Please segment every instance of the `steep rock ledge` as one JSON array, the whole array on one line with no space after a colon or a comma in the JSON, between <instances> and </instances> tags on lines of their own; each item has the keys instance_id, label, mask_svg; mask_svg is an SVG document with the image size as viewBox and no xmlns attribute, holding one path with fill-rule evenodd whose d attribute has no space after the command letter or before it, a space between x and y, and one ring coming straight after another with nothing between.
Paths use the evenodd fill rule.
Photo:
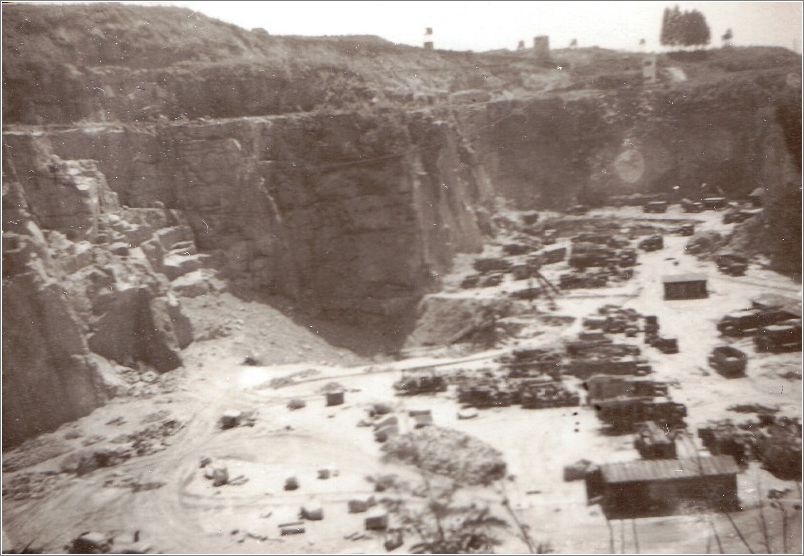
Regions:
<instances>
[{"instance_id":1,"label":"steep rock ledge","mask_svg":"<svg viewBox=\"0 0 804 556\"><path fill-rule=\"evenodd\" d=\"M389 321L412 309L422 294L437 286L438 275L447 269L455 252L481 249L482 239L478 225L492 196L490 183L468 143L457 132L454 125L427 114L385 110L365 113L325 113L160 125L141 128L110 126L50 131L34 136L22 131L12 134L11 160L31 158L25 151L45 150L70 159L94 158L123 205L134 207L166 207L180 211L191 227L199 249L212 256L233 286L245 290L261 290L294 298L327 317L348 322Z\"/></svg>"},{"instance_id":2,"label":"steep rock ledge","mask_svg":"<svg viewBox=\"0 0 804 556\"><path fill-rule=\"evenodd\" d=\"M165 276L156 271L140 245L179 221L177 216L164 209L122 209L93 160L62 160L51 152L47 144L24 135L3 138L7 156L4 161L3 210L3 403L7 409L3 416L3 445L11 445L86 414L126 387L116 376L118 365L167 371L181 365L180 350L192 341L192 328Z\"/></svg>"}]
</instances>

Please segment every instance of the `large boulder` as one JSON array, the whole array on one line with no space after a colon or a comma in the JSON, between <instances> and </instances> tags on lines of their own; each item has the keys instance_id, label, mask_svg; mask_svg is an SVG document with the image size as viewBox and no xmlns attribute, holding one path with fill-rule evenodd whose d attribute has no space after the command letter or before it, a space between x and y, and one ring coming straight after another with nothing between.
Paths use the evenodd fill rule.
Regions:
<instances>
[{"instance_id":1,"label":"large boulder","mask_svg":"<svg viewBox=\"0 0 804 556\"><path fill-rule=\"evenodd\" d=\"M182 362L179 352L192 341L192 330L189 320L182 312L178 303L172 295L154 297L151 291L145 287L133 287L115 292L104 304L104 311L94 324L95 331L89 338L89 347L96 353L123 364L130 364L134 361L141 361L163 372L177 368Z\"/></svg>"}]
</instances>

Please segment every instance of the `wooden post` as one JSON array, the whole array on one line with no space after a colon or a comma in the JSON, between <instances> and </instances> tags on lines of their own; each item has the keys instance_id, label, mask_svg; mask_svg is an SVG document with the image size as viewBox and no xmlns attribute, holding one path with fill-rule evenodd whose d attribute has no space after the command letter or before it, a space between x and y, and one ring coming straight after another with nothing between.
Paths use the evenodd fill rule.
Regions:
<instances>
[{"instance_id":1,"label":"wooden post","mask_svg":"<svg viewBox=\"0 0 804 556\"><path fill-rule=\"evenodd\" d=\"M611 554L615 554L615 546L612 526L607 516L606 519L606 523L608 528L609 534L609 541L610 547L609 551Z\"/></svg>"},{"instance_id":2,"label":"wooden post","mask_svg":"<svg viewBox=\"0 0 804 556\"><path fill-rule=\"evenodd\" d=\"M755 554L754 550L750 546L740 530L737 526L728 512L724 511L724 516L725 514L740 539L747 549L751 554Z\"/></svg>"},{"instance_id":3,"label":"wooden post","mask_svg":"<svg viewBox=\"0 0 804 556\"><path fill-rule=\"evenodd\" d=\"M624 520L620 519L621 525L620 538L621 542L621 553L625 555L625 543Z\"/></svg>"},{"instance_id":4,"label":"wooden post","mask_svg":"<svg viewBox=\"0 0 804 556\"><path fill-rule=\"evenodd\" d=\"M712 529L713 534L716 540L720 553L722 554L724 553L720 538L715 527L714 523L710 517L709 522L710 526Z\"/></svg>"}]
</instances>

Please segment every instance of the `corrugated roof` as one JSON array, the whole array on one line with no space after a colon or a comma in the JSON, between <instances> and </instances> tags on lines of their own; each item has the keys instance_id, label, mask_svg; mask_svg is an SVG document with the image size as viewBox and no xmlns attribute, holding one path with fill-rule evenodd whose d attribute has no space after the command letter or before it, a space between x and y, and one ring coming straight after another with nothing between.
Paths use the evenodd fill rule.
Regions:
<instances>
[{"instance_id":1,"label":"corrugated roof","mask_svg":"<svg viewBox=\"0 0 804 556\"><path fill-rule=\"evenodd\" d=\"M738 473L739 469L733 457L728 455L720 455L695 458L660 460L637 460L633 461L603 464L601 470L603 480L608 483L617 483L668 480L701 476L712 476L729 475Z\"/></svg>"},{"instance_id":2,"label":"corrugated roof","mask_svg":"<svg viewBox=\"0 0 804 556\"><path fill-rule=\"evenodd\" d=\"M695 282L702 281L706 281L707 278L706 275L689 273L687 274L670 275L662 277L663 284L664 283Z\"/></svg>"}]
</instances>

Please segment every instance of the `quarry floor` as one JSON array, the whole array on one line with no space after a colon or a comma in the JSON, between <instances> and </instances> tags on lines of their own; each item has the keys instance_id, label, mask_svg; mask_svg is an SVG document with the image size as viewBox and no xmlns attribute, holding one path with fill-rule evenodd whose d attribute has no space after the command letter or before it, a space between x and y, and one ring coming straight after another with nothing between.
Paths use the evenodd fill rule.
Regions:
<instances>
[{"instance_id":1,"label":"quarry floor","mask_svg":"<svg viewBox=\"0 0 804 556\"><path fill-rule=\"evenodd\" d=\"M245 302L225 293L191 300L186 305L197 326L210 331L225 320L231 329L194 343L185 352L185 365L147 397L116 399L88 416L3 456L17 462L15 470L5 472L4 482L18 474L37 473L54 481L39 498L15 499L3 496L4 530L16 545L30 543L55 552L83 531L102 531L123 539L140 530L140 539L160 552L253 553L384 553L384 536L371 533L356 542L343 537L363 530L364 514L348 514L347 500L374 492L366 476L384 472L415 479L412 468L383 462L371 428L357 426L370 402L388 402L402 415L409 409L431 409L436 425L457 429L493 445L503 453L511 476L504 487L518 516L530 526L532 538L562 553L666 553L719 552L711 531L716 529L725 552L748 553L728 519L721 514L694 514L608 523L597 506L587 506L583 481L563 482L563 467L584 457L597 463L638 458L630 435L604 435L592 410L586 406L531 411L515 407L480 410L477 418L459 421L453 393L402 398L393 396L392 384L407 369L436 364L443 368L480 369L513 347L549 345L578 334L581 319L609 302L658 316L663 335L678 337L680 353L669 356L639 342L658 379L673 381L672 398L687 405L689 430L710 419L729 417L735 421L753 416L727 410L736 403L755 403L778 407L782 414L801 417L801 354L755 355L749 339L735 343L751 355L746 378L729 380L709 370L705 357L720 341L715 324L725 312L750 306L750 298L765 291L800 296L800 286L787 278L755 266L742 278L720 275L712 263L684 254L685 237L666 234L664 250L640 254L633 280L613 288L568 291L557 297L555 312L538 300L533 311L575 317L574 323L542 329L534 338L513 340L492 350L460 353L438 348L403 360L370 360L327 344L312 330L263 305ZM156 411L167 412L184 424L164 450L75 478L59 472L61 461L95 437L110 437L136 427ZM771 488L790 488L788 540L783 544L779 512L765 509L773 551L801 552L801 541L800 484L778 480L754 463L737 478L743 511L731 515L753 551L765 552L756 509L759 494ZM663 301L661 275L699 271L708 275L710 297L702 300ZM454 287L469 270L472 256L460 256L440 296L494 297L524 286L508 278L498 287L464 290ZM280 537L277 524L295 520L300 505L313 497L323 504L325 519L307 523L304 535ZM720 213L684 214L672 209L665 215L651 215L651 222L694 220L698 229L727 230ZM214 488L198 467L202 456L227 464L230 479L242 475L248 482ZM218 420L226 409L255 410L255 426L220 431ZM503 516L497 486L469 489L469 494ZM326 408L322 390L331 381L345 387L346 404ZM528 549L511 528L504 531L497 552L524 553ZM625 220L646 218L637 207L595 211L589 216L615 216ZM138 490L120 487L126 480L164 483L157 488ZM243 366L243 355L259 350L262 366ZM285 477L298 476L301 488L292 492L283 491ZM315 476L322 467L338 468L339 475L323 481ZM290 412L285 405L293 397L307 401L304 408ZM701 449L693 437L679 445L683 453ZM546 268L548 279L567 269L563 263ZM403 552L415 540L411 538L395 552ZM799 377L792 379L779 376L792 371ZM411 426L402 416L402 432Z\"/></svg>"}]
</instances>

